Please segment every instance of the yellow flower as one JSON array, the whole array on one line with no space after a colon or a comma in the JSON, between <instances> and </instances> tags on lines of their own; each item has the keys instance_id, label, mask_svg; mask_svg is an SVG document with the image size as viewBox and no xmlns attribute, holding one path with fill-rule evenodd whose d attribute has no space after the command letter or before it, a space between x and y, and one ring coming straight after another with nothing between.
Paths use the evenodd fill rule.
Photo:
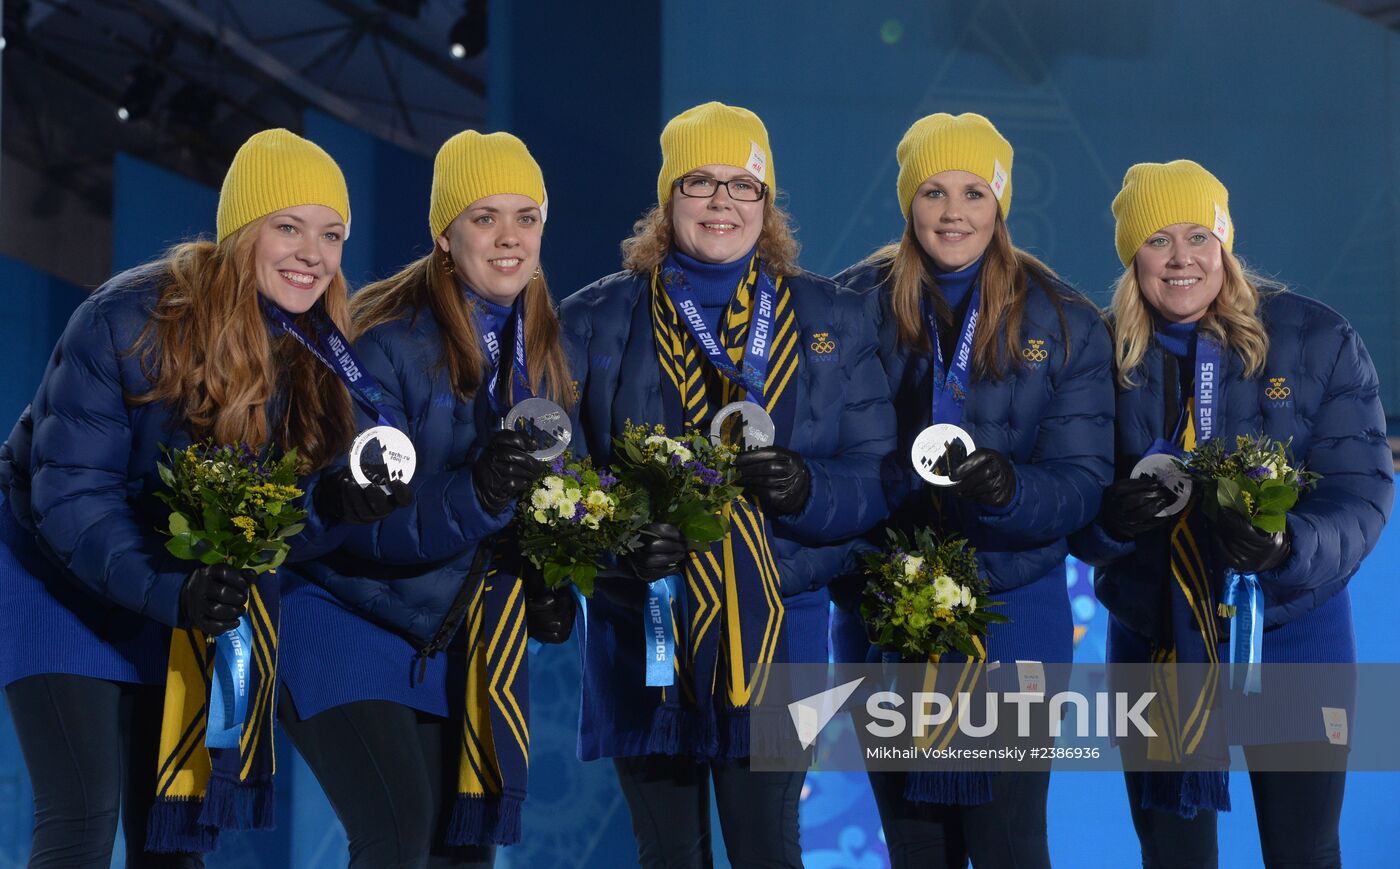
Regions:
<instances>
[{"instance_id":1,"label":"yellow flower","mask_svg":"<svg viewBox=\"0 0 1400 869\"><path fill-rule=\"evenodd\" d=\"M256 524L252 518L245 516L234 516L231 521L237 527L243 530L243 534L247 542L252 542L255 538Z\"/></svg>"}]
</instances>

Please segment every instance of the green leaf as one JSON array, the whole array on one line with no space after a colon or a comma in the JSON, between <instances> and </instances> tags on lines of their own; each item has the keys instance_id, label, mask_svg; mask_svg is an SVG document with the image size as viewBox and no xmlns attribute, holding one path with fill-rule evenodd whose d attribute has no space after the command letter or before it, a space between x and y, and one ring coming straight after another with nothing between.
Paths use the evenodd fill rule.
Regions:
<instances>
[{"instance_id":1,"label":"green leaf","mask_svg":"<svg viewBox=\"0 0 1400 869\"><path fill-rule=\"evenodd\" d=\"M185 560L196 560L197 556L192 546L190 541L185 535L170 538L165 544L167 551L177 558Z\"/></svg>"},{"instance_id":2,"label":"green leaf","mask_svg":"<svg viewBox=\"0 0 1400 869\"><path fill-rule=\"evenodd\" d=\"M198 560L204 564L208 565L212 565L226 562L226 557L221 553L215 550L211 549L198 556Z\"/></svg>"},{"instance_id":3,"label":"green leaf","mask_svg":"<svg viewBox=\"0 0 1400 869\"><path fill-rule=\"evenodd\" d=\"M1294 488L1282 484L1262 489L1259 496L1259 513L1284 513L1290 509L1297 503L1298 493Z\"/></svg>"},{"instance_id":4,"label":"green leaf","mask_svg":"<svg viewBox=\"0 0 1400 869\"><path fill-rule=\"evenodd\" d=\"M188 518L182 513L178 511L172 511L169 517L168 522L169 530L171 534L176 536L184 534L190 531L190 523Z\"/></svg>"},{"instance_id":5,"label":"green leaf","mask_svg":"<svg viewBox=\"0 0 1400 869\"><path fill-rule=\"evenodd\" d=\"M1269 513L1271 514L1263 514L1252 517L1251 521L1254 526L1269 533L1276 533L1283 532L1286 528L1286 514L1279 513L1277 514Z\"/></svg>"},{"instance_id":6,"label":"green leaf","mask_svg":"<svg viewBox=\"0 0 1400 869\"><path fill-rule=\"evenodd\" d=\"M1242 515L1248 515L1240 488L1234 481L1227 478L1221 478L1216 481L1216 490L1217 502L1220 507L1234 510Z\"/></svg>"},{"instance_id":7,"label":"green leaf","mask_svg":"<svg viewBox=\"0 0 1400 869\"><path fill-rule=\"evenodd\" d=\"M593 590L597 573L597 567L592 564L576 564L573 569L571 576L574 584L585 597L591 597Z\"/></svg>"},{"instance_id":8,"label":"green leaf","mask_svg":"<svg viewBox=\"0 0 1400 869\"><path fill-rule=\"evenodd\" d=\"M277 539L286 539L294 536L302 532L306 526L302 523L297 523L286 526L277 532Z\"/></svg>"},{"instance_id":9,"label":"green leaf","mask_svg":"<svg viewBox=\"0 0 1400 869\"><path fill-rule=\"evenodd\" d=\"M568 580L568 569L566 565L553 561L547 561L542 569L542 574L547 585L552 589L557 588L565 584Z\"/></svg>"},{"instance_id":10,"label":"green leaf","mask_svg":"<svg viewBox=\"0 0 1400 869\"><path fill-rule=\"evenodd\" d=\"M678 526L684 536L690 541L695 541L706 545L722 539L725 532L724 525L716 515L702 514L690 517Z\"/></svg>"}]
</instances>

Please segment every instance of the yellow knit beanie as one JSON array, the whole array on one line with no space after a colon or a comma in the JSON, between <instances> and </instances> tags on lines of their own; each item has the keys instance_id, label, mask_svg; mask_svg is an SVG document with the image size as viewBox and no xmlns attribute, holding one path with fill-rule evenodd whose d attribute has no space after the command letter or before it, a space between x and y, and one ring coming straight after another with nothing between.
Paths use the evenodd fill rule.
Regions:
<instances>
[{"instance_id":1,"label":"yellow knit beanie","mask_svg":"<svg viewBox=\"0 0 1400 869\"><path fill-rule=\"evenodd\" d=\"M673 186L677 179L701 166L716 164L733 166L745 170L771 189L775 188L775 175L767 131L762 121L752 111L712 101L689 109L670 120L662 131L660 139L663 160L657 183L658 203L663 205L670 199Z\"/></svg>"},{"instance_id":2,"label":"yellow knit beanie","mask_svg":"<svg viewBox=\"0 0 1400 869\"><path fill-rule=\"evenodd\" d=\"M930 177L946 170L960 170L973 173L988 183L997 199L1003 219L1009 215L1013 150L1010 144L984 116L972 112L955 116L945 113L936 113L919 119L906 132L896 149L899 168L897 186L900 208L907 219L917 189Z\"/></svg>"},{"instance_id":3,"label":"yellow knit beanie","mask_svg":"<svg viewBox=\"0 0 1400 869\"><path fill-rule=\"evenodd\" d=\"M348 238L351 217L346 182L336 162L318 145L285 129L267 129L250 137L237 151L225 177L221 190L216 222L217 241L221 242L230 234L254 220L282 209L303 205L323 205L335 211L345 223Z\"/></svg>"},{"instance_id":4,"label":"yellow knit beanie","mask_svg":"<svg viewBox=\"0 0 1400 869\"><path fill-rule=\"evenodd\" d=\"M1179 223L1192 223L1207 228L1219 239L1227 252L1232 250L1234 238L1233 224L1228 211L1228 192L1218 179L1200 165L1190 160L1178 160L1168 163L1139 163L1129 168L1124 177L1121 190L1113 200L1112 211L1116 219L1116 246L1121 261L1126 267L1148 237L1165 227Z\"/></svg>"},{"instance_id":5,"label":"yellow knit beanie","mask_svg":"<svg viewBox=\"0 0 1400 869\"><path fill-rule=\"evenodd\" d=\"M473 203L488 196L505 193L524 195L540 206L542 222L547 218L547 195L541 169L520 139L506 132L483 134L474 130L467 130L453 136L443 144L436 155L430 200L430 230L434 239L442 234L451 222Z\"/></svg>"}]
</instances>

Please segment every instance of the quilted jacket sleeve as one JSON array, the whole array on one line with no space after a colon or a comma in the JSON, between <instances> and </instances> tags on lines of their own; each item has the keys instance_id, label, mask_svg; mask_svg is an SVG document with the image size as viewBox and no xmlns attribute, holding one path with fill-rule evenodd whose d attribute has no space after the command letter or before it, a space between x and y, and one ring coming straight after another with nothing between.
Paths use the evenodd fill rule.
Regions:
<instances>
[{"instance_id":1,"label":"quilted jacket sleeve","mask_svg":"<svg viewBox=\"0 0 1400 869\"><path fill-rule=\"evenodd\" d=\"M1386 437L1386 422L1375 367L1358 334L1344 321L1338 325L1343 338L1321 404L1312 420L1312 443L1303 463L1322 477L1316 488L1303 494L1297 507L1288 515L1287 526L1293 553L1281 567L1259 575L1264 585L1308 590L1346 581L1374 547L1389 516L1393 499L1393 461Z\"/></svg>"},{"instance_id":2,"label":"quilted jacket sleeve","mask_svg":"<svg viewBox=\"0 0 1400 869\"><path fill-rule=\"evenodd\" d=\"M842 291L838 298L846 316L846 336L855 350L845 374L848 378L844 406L839 418L840 431L836 456L804 458L811 475L811 494L805 508L794 516L778 518L775 524L800 542L815 545L831 544L867 531L887 516L887 504L881 478L881 462L894 448L896 438L894 413L889 396L888 382L877 352L878 296L874 293L861 296Z\"/></svg>"},{"instance_id":3,"label":"quilted jacket sleeve","mask_svg":"<svg viewBox=\"0 0 1400 869\"><path fill-rule=\"evenodd\" d=\"M379 522L351 530L346 537L345 548L355 555L385 564L430 564L456 557L475 547L479 541L504 528L514 515L513 505L495 516L486 512L476 496L470 463L460 467L415 475L411 483L414 495L413 504L395 511ZM427 407L405 407L405 377L427 377L426 372L409 370L395 347L372 330L356 343L356 353L383 390L388 409L395 418L408 421L411 430L415 421L425 418Z\"/></svg>"},{"instance_id":4,"label":"quilted jacket sleeve","mask_svg":"<svg viewBox=\"0 0 1400 869\"><path fill-rule=\"evenodd\" d=\"M1047 413L1041 418L1031 462L1015 465L1019 493L1006 511L983 511L980 520L988 529L1026 541L1053 541L1064 537L1088 524L1098 513L1102 493L1113 477L1115 395L1112 373L1112 351L1107 329L1096 314L1067 305L1067 313L1075 313L1081 339L1054 380L1055 397Z\"/></svg>"},{"instance_id":5,"label":"quilted jacket sleeve","mask_svg":"<svg viewBox=\"0 0 1400 869\"><path fill-rule=\"evenodd\" d=\"M31 448L31 509L37 532L52 555L82 584L117 604L174 627L181 623L179 596L189 569L167 554L155 531L140 521L128 496L128 466L132 449L132 431L118 361L128 348L118 345L100 300L89 299L76 309L56 347L31 412L34 426Z\"/></svg>"}]
</instances>

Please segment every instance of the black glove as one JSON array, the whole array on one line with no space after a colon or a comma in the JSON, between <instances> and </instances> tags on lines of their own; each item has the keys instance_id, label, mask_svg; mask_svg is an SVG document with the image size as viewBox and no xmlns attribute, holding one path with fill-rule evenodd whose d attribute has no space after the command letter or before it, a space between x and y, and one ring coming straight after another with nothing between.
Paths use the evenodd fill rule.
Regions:
<instances>
[{"instance_id":1,"label":"black glove","mask_svg":"<svg viewBox=\"0 0 1400 869\"><path fill-rule=\"evenodd\" d=\"M569 637L575 620L576 604L573 594L566 588L552 590L547 587L541 573L527 566L523 580L525 587L525 611L528 636L542 643L553 644L564 643Z\"/></svg>"},{"instance_id":2,"label":"black glove","mask_svg":"<svg viewBox=\"0 0 1400 869\"><path fill-rule=\"evenodd\" d=\"M664 523L649 523L640 530L640 546L622 556L620 565L625 571L643 582L648 583L679 572L679 565L687 555L684 537L676 526Z\"/></svg>"},{"instance_id":3,"label":"black glove","mask_svg":"<svg viewBox=\"0 0 1400 869\"><path fill-rule=\"evenodd\" d=\"M372 481L369 485L361 485L354 478L349 468L341 468L322 477L315 487L313 499L317 512L328 522L348 524L369 524L383 519L395 510L410 504L414 497L408 484L401 480L390 480L386 465L382 464L363 466L366 477Z\"/></svg>"},{"instance_id":4,"label":"black glove","mask_svg":"<svg viewBox=\"0 0 1400 869\"><path fill-rule=\"evenodd\" d=\"M771 446L739 452L736 462L738 481L745 494L753 497L768 512L780 515L798 514L806 505L810 494L811 484L810 472L800 455L784 447Z\"/></svg>"},{"instance_id":5,"label":"black glove","mask_svg":"<svg viewBox=\"0 0 1400 869\"><path fill-rule=\"evenodd\" d=\"M479 502L488 513L498 514L522 495L533 481L545 472L547 465L529 454L527 438L520 431L502 430L493 435L473 466L473 482Z\"/></svg>"},{"instance_id":6,"label":"black glove","mask_svg":"<svg viewBox=\"0 0 1400 869\"><path fill-rule=\"evenodd\" d=\"M1175 520L1177 515L1160 517L1156 515L1175 501L1175 495L1154 477L1145 476L1137 479L1121 479L1115 481L1104 491L1098 521L1108 534L1118 540L1127 542Z\"/></svg>"},{"instance_id":7,"label":"black glove","mask_svg":"<svg viewBox=\"0 0 1400 869\"><path fill-rule=\"evenodd\" d=\"M190 627L212 637L234 629L246 608L250 586L257 576L250 570L240 571L226 564L205 565L193 571L187 579L180 595L181 607Z\"/></svg>"},{"instance_id":8,"label":"black glove","mask_svg":"<svg viewBox=\"0 0 1400 869\"><path fill-rule=\"evenodd\" d=\"M1217 552L1226 565L1242 573L1255 573L1277 567L1288 558L1291 548L1286 532L1269 533L1256 528L1248 519L1232 509L1221 508L1212 524L1212 534Z\"/></svg>"},{"instance_id":9,"label":"black glove","mask_svg":"<svg viewBox=\"0 0 1400 869\"><path fill-rule=\"evenodd\" d=\"M1016 478L1011 462L998 451L987 448L977 448L969 456L960 440L949 441L944 452L935 465L935 472L950 478L953 482L948 488L961 497L990 507L1001 508L1009 505L1016 492Z\"/></svg>"}]
</instances>

